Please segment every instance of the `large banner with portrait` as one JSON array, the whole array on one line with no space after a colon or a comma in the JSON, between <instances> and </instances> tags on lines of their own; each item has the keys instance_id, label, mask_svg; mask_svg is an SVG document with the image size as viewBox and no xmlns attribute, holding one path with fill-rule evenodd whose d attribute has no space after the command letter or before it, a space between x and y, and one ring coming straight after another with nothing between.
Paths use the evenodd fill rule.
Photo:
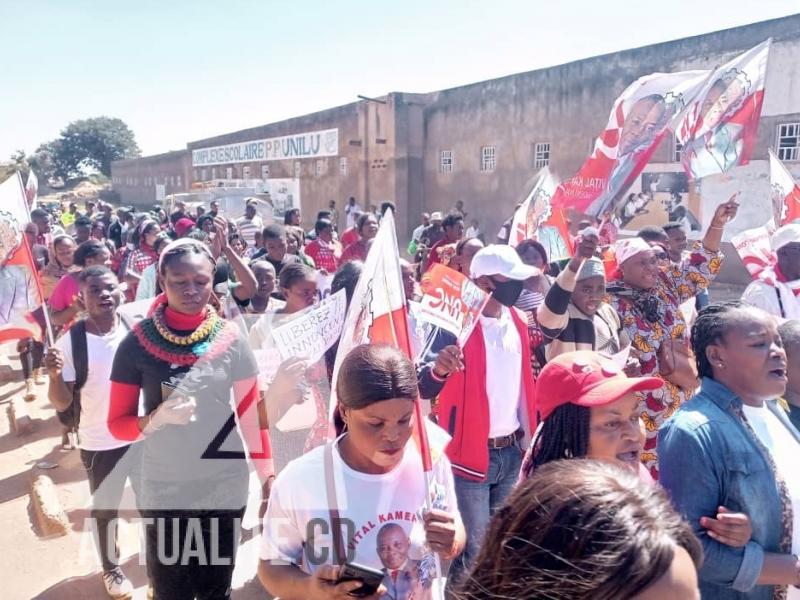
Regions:
<instances>
[{"instance_id":1,"label":"large banner with portrait","mask_svg":"<svg viewBox=\"0 0 800 600\"><path fill-rule=\"evenodd\" d=\"M707 80L699 94L691 101L676 131L676 137L683 146L682 160L684 168L692 180L727 172L734 167L747 164L754 148L763 100L767 63L771 42L771 38L716 69Z\"/></svg>"},{"instance_id":2,"label":"large banner with portrait","mask_svg":"<svg viewBox=\"0 0 800 600\"><path fill-rule=\"evenodd\" d=\"M615 212L624 193L639 175L664 136L674 125L684 109L700 90L708 76L708 71L686 71L671 74L657 73L640 78L627 87L614 104L606 128L596 141L593 152L576 175L559 185L552 203L554 208L569 209L596 217Z\"/></svg>"}]
</instances>

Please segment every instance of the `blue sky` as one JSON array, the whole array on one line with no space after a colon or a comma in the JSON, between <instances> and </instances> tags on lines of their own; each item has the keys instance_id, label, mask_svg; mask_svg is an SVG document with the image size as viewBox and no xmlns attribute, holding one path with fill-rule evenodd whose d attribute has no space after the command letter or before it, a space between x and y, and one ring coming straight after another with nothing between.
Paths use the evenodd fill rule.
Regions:
<instances>
[{"instance_id":1,"label":"blue sky","mask_svg":"<svg viewBox=\"0 0 800 600\"><path fill-rule=\"evenodd\" d=\"M133 130L145 155L186 147L185 142L262 124L354 101L357 94L378 96L391 91L427 92L610 52L798 13L798 0L731 1L722 12L721 3L695 0L644 3L638 0L482 1L463 0L327 1L224 0L216 2L173 0L96 1L88 0L0 0L0 50L3 60L0 100L0 160L5 160L17 147L31 152L41 143L57 137L62 127L77 119L103 115L121 117Z\"/></svg>"}]
</instances>

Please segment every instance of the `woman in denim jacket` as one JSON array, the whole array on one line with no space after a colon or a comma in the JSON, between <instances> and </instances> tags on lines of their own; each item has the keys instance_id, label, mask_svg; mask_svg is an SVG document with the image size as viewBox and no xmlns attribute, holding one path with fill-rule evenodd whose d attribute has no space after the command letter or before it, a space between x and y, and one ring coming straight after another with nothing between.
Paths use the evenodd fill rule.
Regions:
<instances>
[{"instance_id":1,"label":"woman in denim jacket","mask_svg":"<svg viewBox=\"0 0 800 600\"><path fill-rule=\"evenodd\" d=\"M701 311L691 333L702 382L701 392L679 409L673 418L662 426L658 436L662 486L668 491L677 509L685 516L703 544L704 561L699 573L703 600L770 599L800 599L800 564L797 557L800 544L800 437L774 399L783 394L786 384L786 359L774 320L766 312L739 301L712 304ZM706 531L704 524L716 518L724 523L726 511L741 511L751 518L752 538L744 547L736 548L724 544L724 535Z\"/></svg>"}]
</instances>

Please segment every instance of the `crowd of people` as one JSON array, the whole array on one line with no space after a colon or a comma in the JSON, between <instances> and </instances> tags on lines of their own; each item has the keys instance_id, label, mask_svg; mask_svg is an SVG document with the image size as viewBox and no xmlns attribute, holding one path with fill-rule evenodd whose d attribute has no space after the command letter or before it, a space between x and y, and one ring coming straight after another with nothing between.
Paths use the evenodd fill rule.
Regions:
<instances>
[{"instance_id":1,"label":"crowd of people","mask_svg":"<svg viewBox=\"0 0 800 600\"><path fill-rule=\"evenodd\" d=\"M260 579L268 593L284 599L367 597L400 600L427 598L675 599L800 598L800 481L796 467L800 438L800 225L786 225L771 238L776 260L771 276L752 283L738 301L714 302L707 290L722 267L721 237L739 207L734 198L718 206L701 239L689 244L685 224L674 221L622 240L610 220L581 223L570 243L573 256L555 262L535 236L513 247L506 244L510 222L490 244L461 202L447 212L423 213L400 264L414 356L382 344L359 345L339 358L335 343L318 362L279 356L271 333L343 288L349 303L390 202L365 211L350 197L340 215L333 200L308 229L298 209L288 210L281 222L264 222L253 198L239 215L223 215L218 204L141 212L104 204L33 210L26 232L57 341L49 348L30 338L19 343L28 401L48 374L48 396L64 426L63 448L78 447L89 480L104 586L111 597L130 597L133 586L121 569L114 529L127 479L145 524L147 575L154 598L228 598L252 469L261 490ZM421 278L435 265L444 265L466 276L489 297L474 328L463 344L448 330L420 325ZM432 467L425 477L414 406L449 436L439 445L431 435ZM215 548L215 559L168 560L161 546L175 538ZM146 301L146 318L133 320L121 306Z\"/></svg>"}]
</instances>

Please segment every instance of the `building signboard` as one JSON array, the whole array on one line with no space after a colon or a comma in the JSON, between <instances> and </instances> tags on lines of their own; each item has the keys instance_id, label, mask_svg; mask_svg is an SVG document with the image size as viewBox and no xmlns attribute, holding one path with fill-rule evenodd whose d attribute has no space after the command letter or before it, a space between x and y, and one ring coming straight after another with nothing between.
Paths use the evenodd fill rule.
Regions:
<instances>
[{"instance_id":1,"label":"building signboard","mask_svg":"<svg viewBox=\"0 0 800 600\"><path fill-rule=\"evenodd\" d=\"M338 155L338 129L329 129L266 139L238 143L207 148L196 149L192 151L192 167L200 167L213 165L250 162L312 158Z\"/></svg>"}]
</instances>

